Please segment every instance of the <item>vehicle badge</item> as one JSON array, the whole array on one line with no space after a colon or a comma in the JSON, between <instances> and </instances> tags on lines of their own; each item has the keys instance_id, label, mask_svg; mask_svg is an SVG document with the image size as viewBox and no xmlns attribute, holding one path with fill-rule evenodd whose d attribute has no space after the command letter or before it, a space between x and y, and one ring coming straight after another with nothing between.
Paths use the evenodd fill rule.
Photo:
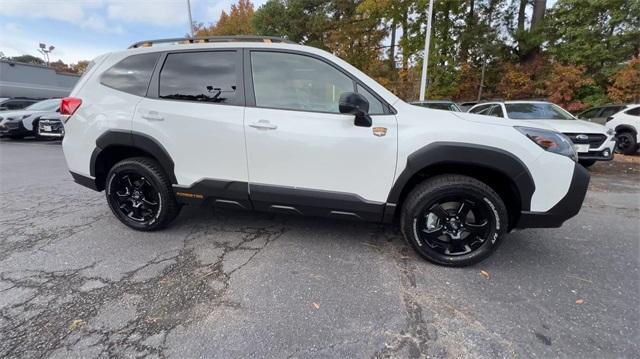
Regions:
<instances>
[{"instance_id":1,"label":"vehicle badge","mask_svg":"<svg viewBox=\"0 0 640 359\"><path fill-rule=\"evenodd\" d=\"M387 128L383 127L373 127L372 130L374 135L378 137L380 137L385 136L387 132Z\"/></svg>"},{"instance_id":2,"label":"vehicle badge","mask_svg":"<svg viewBox=\"0 0 640 359\"><path fill-rule=\"evenodd\" d=\"M584 134L580 134L576 136L577 141L578 140L585 141L589 139L590 138L586 135Z\"/></svg>"}]
</instances>

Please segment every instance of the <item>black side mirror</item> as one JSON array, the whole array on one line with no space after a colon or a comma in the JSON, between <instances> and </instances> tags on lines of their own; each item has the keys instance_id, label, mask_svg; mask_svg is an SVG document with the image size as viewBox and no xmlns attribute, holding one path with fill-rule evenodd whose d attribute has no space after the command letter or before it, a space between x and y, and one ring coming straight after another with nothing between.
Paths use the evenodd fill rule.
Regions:
<instances>
[{"instance_id":1,"label":"black side mirror","mask_svg":"<svg viewBox=\"0 0 640 359\"><path fill-rule=\"evenodd\" d=\"M342 94L341 95L339 101L339 109L340 113L355 115L354 125L362 127L372 127L372 120L368 113L369 109L369 103L363 95L352 92L347 92Z\"/></svg>"}]
</instances>

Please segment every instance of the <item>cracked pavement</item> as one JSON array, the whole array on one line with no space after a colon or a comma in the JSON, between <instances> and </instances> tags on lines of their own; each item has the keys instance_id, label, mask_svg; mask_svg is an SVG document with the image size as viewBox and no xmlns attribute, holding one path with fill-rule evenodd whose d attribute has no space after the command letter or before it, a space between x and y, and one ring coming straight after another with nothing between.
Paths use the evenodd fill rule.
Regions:
<instances>
[{"instance_id":1,"label":"cracked pavement","mask_svg":"<svg viewBox=\"0 0 640 359\"><path fill-rule=\"evenodd\" d=\"M617 162L597 164L592 171L592 183L582 212L560 229L527 230L510 234L496 254L477 266L455 269L435 266L417 257L393 227L374 224L217 210L201 207L186 207L171 227L161 232L143 233L127 229L112 216L102 194L75 185L67 171L59 142L45 142L0 140L0 358L65 358L136 357L140 358L267 357L433 357L437 358L552 357L636 357L640 351L640 311L637 300L640 294L640 165Z\"/></svg>"}]
</instances>

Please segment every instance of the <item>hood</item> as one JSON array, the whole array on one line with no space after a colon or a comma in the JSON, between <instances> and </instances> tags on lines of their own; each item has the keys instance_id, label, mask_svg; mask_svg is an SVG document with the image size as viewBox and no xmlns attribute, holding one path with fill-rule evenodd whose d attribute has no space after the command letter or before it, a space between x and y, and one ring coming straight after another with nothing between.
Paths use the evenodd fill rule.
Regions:
<instances>
[{"instance_id":1,"label":"hood","mask_svg":"<svg viewBox=\"0 0 640 359\"><path fill-rule=\"evenodd\" d=\"M564 133L597 133L606 134L608 129L604 126L596 123L580 120L551 120L542 119L538 120L518 120L521 126L525 126L532 127L549 129Z\"/></svg>"}]
</instances>

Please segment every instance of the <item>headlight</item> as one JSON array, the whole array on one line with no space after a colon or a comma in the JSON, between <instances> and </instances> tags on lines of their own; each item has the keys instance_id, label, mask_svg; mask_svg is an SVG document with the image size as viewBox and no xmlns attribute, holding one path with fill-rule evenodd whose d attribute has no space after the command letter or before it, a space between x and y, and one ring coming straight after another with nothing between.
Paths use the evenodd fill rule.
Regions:
<instances>
[{"instance_id":1,"label":"headlight","mask_svg":"<svg viewBox=\"0 0 640 359\"><path fill-rule=\"evenodd\" d=\"M527 127L520 127L516 126L514 128L545 150L551 152L566 156L577 162L577 155L570 139L563 134L552 131Z\"/></svg>"}]
</instances>

